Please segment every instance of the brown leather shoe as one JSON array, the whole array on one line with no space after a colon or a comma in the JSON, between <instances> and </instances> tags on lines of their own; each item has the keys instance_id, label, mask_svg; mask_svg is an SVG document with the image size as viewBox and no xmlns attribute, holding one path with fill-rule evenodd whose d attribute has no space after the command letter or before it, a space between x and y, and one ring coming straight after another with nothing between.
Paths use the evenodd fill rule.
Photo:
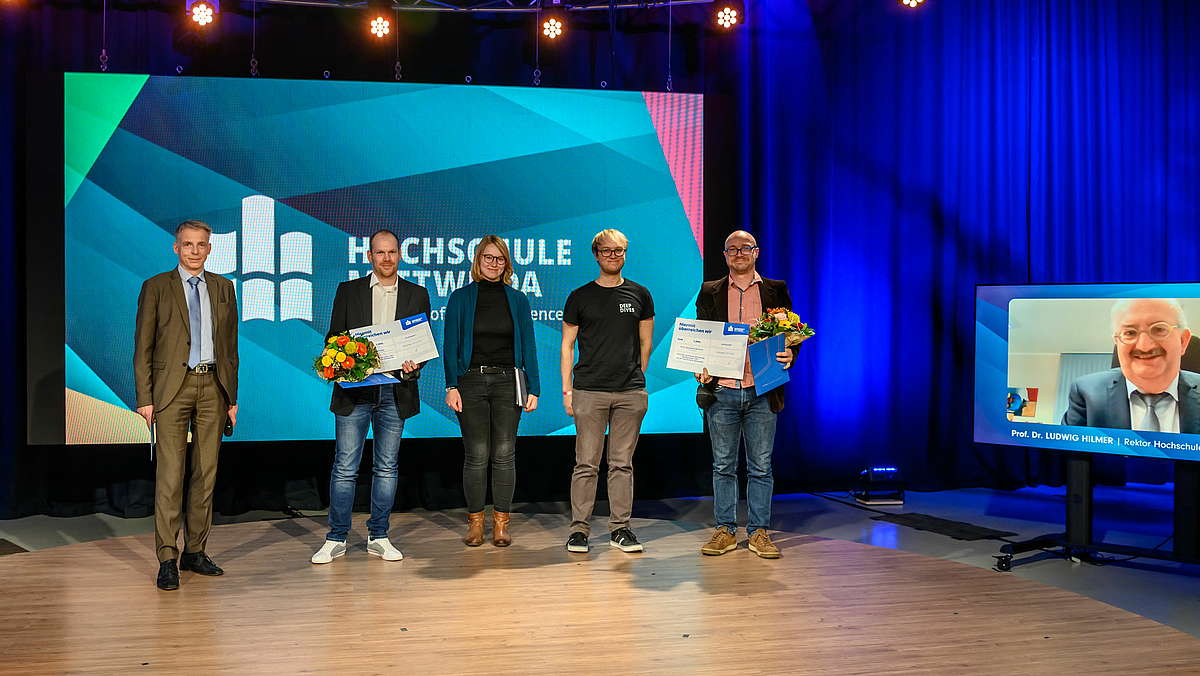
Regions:
<instances>
[{"instance_id":1,"label":"brown leather shoe","mask_svg":"<svg viewBox=\"0 0 1200 676\"><path fill-rule=\"evenodd\" d=\"M508 526L510 514L506 512L493 511L493 542L496 547L505 547L511 545L511 538L508 532Z\"/></svg>"},{"instance_id":2,"label":"brown leather shoe","mask_svg":"<svg viewBox=\"0 0 1200 676\"><path fill-rule=\"evenodd\" d=\"M726 527L718 527L709 542L700 549L704 555L715 556L723 554L736 549L736 537Z\"/></svg>"},{"instance_id":3,"label":"brown leather shoe","mask_svg":"<svg viewBox=\"0 0 1200 676\"><path fill-rule=\"evenodd\" d=\"M749 540L749 549L760 557L767 559L776 559L780 558L780 550L772 542L766 530L760 528L756 530Z\"/></svg>"},{"instance_id":4,"label":"brown leather shoe","mask_svg":"<svg viewBox=\"0 0 1200 676\"><path fill-rule=\"evenodd\" d=\"M485 512L481 511L479 513L468 513L468 521L469 529L467 534L463 539L463 543L468 546L478 546L482 545L484 536L484 530Z\"/></svg>"}]
</instances>

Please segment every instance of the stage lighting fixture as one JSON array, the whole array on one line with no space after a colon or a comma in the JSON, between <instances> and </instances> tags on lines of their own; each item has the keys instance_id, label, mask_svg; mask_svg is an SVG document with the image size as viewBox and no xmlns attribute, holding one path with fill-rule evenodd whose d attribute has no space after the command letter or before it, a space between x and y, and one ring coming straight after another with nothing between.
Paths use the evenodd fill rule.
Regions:
<instances>
[{"instance_id":1,"label":"stage lighting fixture","mask_svg":"<svg viewBox=\"0 0 1200 676\"><path fill-rule=\"evenodd\" d=\"M732 29L745 23L745 7L743 2L739 1L718 1L713 4L715 11L715 20L717 25L723 29Z\"/></svg>"},{"instance_id":2,"label":"stage lighting fixture","mask_svg":"<svg viewBox=\"0 0 1200 676\"><path fill-rule=\"evenodd\" d=\"M393 28L392 21L395 17L395 7L392 0L366 0L367 13L370 34L377 39L381 39L390 34Z\"/></svg>"},{"instance_id":3,"label":"stage lighting fixture","mask_svg":"<svg viewBox=\"0 0 1200 676\"><path fill-rule=\"evenodd\" d=\"M872 466L860 472L861 489L851 493L858 503L866 505L904 505L904 493L905 483L901 480L898 468L894 466Z\"/></svg>"},{"instance_id":4,"label":"stage lighting fixture","mask_svg":"<svg viewBox=\"0 0 1200 676\"><path fill-rule=\"evenodd\" d=\"M901 0L901 3L911 8L915 8L924 2L924 0Z\"/></svg>"},{"instance_id":5,"label":"stage lighting fixture","mask_svg":"<svg viewBox=\"0 0 1200 676\"><path fill-rule=\"evenodd\" d=\"M556 16L550 16L542 23L542 33L548 38L552 40L562 35L564 28L563 22Z\"/></svg>"},{"instance_id":6,"label":"stage lighting fixture","mask_svg":"<svg viewBox=\"0 0 1200 676\"><path fill-rule=\"evenodd\" d=\"M370 29L372 34L379 38L381 38L390 33L390 22L382 16L379 16L371 20Z\"/></svg>"},{"instance_id":7,"label":"stage lighting fixture","mask_svg":"<svg viewBox=\"0 0 1200 676\"><path fill-rule=\"evenodd\" d=\"M185 4L185 10L192 20L202 28L213 22L215 15L219 13L219 0L187 0Z\"/></svg>"}]
</instances>

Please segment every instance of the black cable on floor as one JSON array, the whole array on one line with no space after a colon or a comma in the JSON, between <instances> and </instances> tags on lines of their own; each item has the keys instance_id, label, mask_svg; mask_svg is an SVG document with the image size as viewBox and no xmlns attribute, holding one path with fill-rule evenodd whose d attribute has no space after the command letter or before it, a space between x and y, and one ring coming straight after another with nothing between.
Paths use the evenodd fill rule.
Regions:
<instances>
[{"instance_id":1,"label":"black cable on floor","mask_svg":"<svg viewBox=\"0 0 1200 676\"><path fill-rule=\"evenodd\" d=\"M1113 558L1104 556L1097 554L1091 554L1088 561L1091 565L1102 566L1117 563L1125 562L1141 558L1145 555L1138 555L1121 558ZM1174 532L1152 549L1153 552L1159 550L1174 538Z\"/></svg>"},{"instance_id":2,"label":"black cable on floor","mask_svg":"<svg viewBox=\"0 0 1200 676\"><path fill-rule=\"evenodd\" d=\"M808 492L809 495L861 510L883 515L887 515L892 513L865 506L856 501L852 502L840 499L836 496L815 492ZM1136 560L1144 556L1138 555L1121 558L1107 557L1097 553L1088 553L1087 557L1080 560L1091 565L1100 566ZM1043 548L1037 550L1069 561L1073 557L1064 551L1056 551ZM1158 551L1174 538L1174 532L1151 550ZM1021 541L1016 541L1002 537L994 537L989 539L1009 544L1016 544ZM847 491L846 496L851 497L852 493Z\"/></svg>"},{"instance_id":3,"label":"black cable on floor","mask_svg":"<svg viewBox=\"0 0 1200 676\"><path fill-rule=\"evenodd\" d=\"M807 494L840 504L858 509L883 515L889 515L893 513L869 507L861 504L856 501L850 502L840 499L838 497L826 494L814 492L810 492ZM1068 560L1070 557L1064 552L1055 551L1043 548L1036 550ZM1017 544L1021 541L1015 541L1008 538L1000 537L987 538L1007 544ZM853 494L847 490L846 494L848 497Z\"/></svg>"}]
</instances>

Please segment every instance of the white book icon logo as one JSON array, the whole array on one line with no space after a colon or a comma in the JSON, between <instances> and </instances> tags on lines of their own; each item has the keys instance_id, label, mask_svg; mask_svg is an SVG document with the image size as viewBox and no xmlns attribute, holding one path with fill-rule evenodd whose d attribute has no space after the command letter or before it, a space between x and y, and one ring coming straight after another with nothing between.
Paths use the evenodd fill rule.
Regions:
<instances>
[{"instance_id":1,"label":"white book icon logo","mask_svg":"<svg viewBox=\"0 0 1200 676\"><path fill-rule=\"evenodd\" d=\"M279 322L294 319L312 321L312 283L310 279L290 278L276 284L275 277L291 274L312 275L312 236L303 232L282 233L276 241L274 211L275 201L265 196L255 195L242 199L242 214L241 281L242 321L257 319L275 322L277 306ZM230 275L237 271L238 253L238 232L211 235L212 250L205 267L217 274Z\"/></svg>"}]
</instances>

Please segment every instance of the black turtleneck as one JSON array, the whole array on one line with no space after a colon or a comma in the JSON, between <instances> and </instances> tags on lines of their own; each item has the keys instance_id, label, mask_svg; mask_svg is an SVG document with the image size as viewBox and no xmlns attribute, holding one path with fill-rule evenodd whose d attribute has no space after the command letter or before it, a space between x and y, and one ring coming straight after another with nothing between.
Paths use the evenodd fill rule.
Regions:
<instances>
[{"instance_id":1,"label":"black turtleneck","mask_svg":"<svg viewBox=\"0 0 1200 676\"><path fill-rule=\"evenodd\" d=\"M514 326L507 296L503 282L478 281L479 289L473 328L473 343L470 367L489 366L514 366Z\"/></svg>"}]
</instances>

